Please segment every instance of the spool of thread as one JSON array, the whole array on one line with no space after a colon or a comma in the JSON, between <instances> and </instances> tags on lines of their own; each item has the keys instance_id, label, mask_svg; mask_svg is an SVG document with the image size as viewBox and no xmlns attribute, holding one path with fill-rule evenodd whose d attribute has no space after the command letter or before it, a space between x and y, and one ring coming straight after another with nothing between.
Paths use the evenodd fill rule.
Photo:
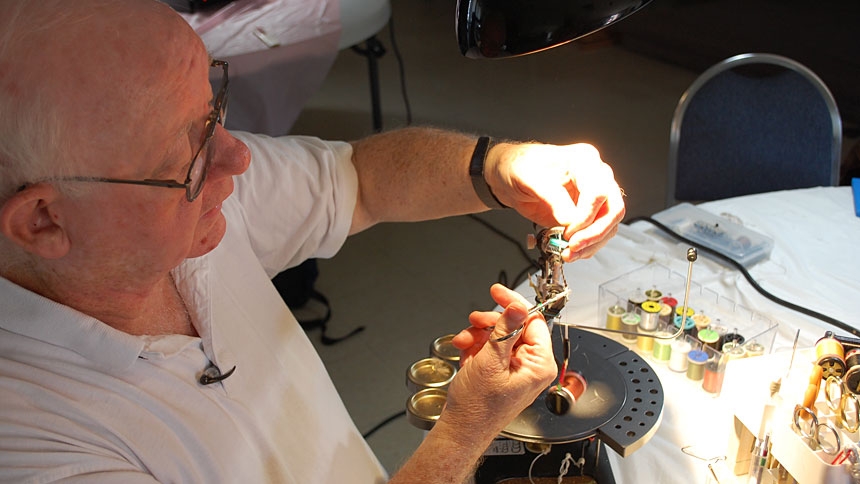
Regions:
<instances>
[{"instance_id":1,"label":"spool of thread","mask_svg":"<svg viewBox=\"0 0 860 484\"><path fill-rule=\"evenodd\" d=\"M653 357L659 362L667 362L671 359L672 347L671 345L673 340L669 339L656 339L655 337L653 345ZM664 338L672 335L673 334L665 331L660 331L656 335Z\"/></svg>"},{"instance_id":2,"label":"spool of thread","mask_svg":"<svg viewBox=\"0 0 860 484\"><path fill-rule=\"evenodd\" d=\"M659 314L660 320L664 325L669 326L671 325L674 318L674 307L670 306L665 303L661 303L661 309ZM663 298L664 300L667 298Z\"/></svg>"},{"instance_id":3,"label":"spool of thread","mask_svg":"<svg viewBox=\"0 0 860 484\"><path fill-rule=\"evenodd\" d=\"M692 316L694 322L697 329L701 330L710 326L711 322L711 318L705 314L699 313Z\"/></svg>"},{"instance_id":4,"label":"spool of thread","mask_svg":"<svg viewBox=\"0 0 860 484\"><path fill-rule=\"evenodd\" d=\"M692 348L692 345L684 339L677 339L672 341L671 348L671 354L668 366L672 370L678 372L683 372L687 370L688 362L688 354Z\"/></svg>"},{"instance_id":5,"label":"spool of thread","mask_svg":"<svg viewBox=\"0 0 860 484\"><path fill-rule=\"evenodd\" d=\"M715 350L719 351L721 347L720 342L720 337L719 333L715 330L709 328L705 328L698 331L697 337L702 344Z\"/></svg>"},{"instance_id":6,"label":"spool of thread","mask_svg":"<svg viewBox=\"0 0 860 484\"><path fill-rule=\"evenodd\" d=\"M686 316L688 317L692 317L695 313L695 312L692 308L688 307L687 308L687 312ZM675 313L677 315L681 315L683 311L683 306L676 306Z\"/></svg>"},{"instance_id":7,"label":"spool of thread","mask_svg":"<svg viewBox=\"0 0 860 484\"><path fill-rule=\"evenodd\" d=\"M744 345L746 352L747 357L762 356L765 352L765 347L761 344L755 341L752 341L745 344Z\"/></svg>"},{"instance_id":8,"label":"spool of thread","mask_svg":"<svg viewBox=\"0 0 860 484\"><path fill-rule=\"evenodd\" d=\"M606 329L619 330L623 329L622 320L622 316L626 313L625 309L621 306L616 304L607 309Z\"/></svg>"},{"instance_id":9,"label":"spool of thread","mask_svg":"<svg viewBox=\"0 0 860 484\"><path fill-rule=\"evenodd\" d=\"M692 317L687 316L684 327L684 333L689 335L695 327ZM680 328L681 324L681 315L675 315L674 322L675 329Z\"/></svg>"},{"instance_id":10,"label":"spool of thread","mask_svg":"<svg viewBox=\"0 0 860 484\"><path fill-rule=\"evenodd\" d=\"M725 367L719 364L718 359L711 359L705 363L704 367L703 384L702 386L704 390L710 393L718 393L721 389L725 373Z\"/></svg>"},{"instance_id":11,"label":"spool of thread","mask_svg":"<svg viewBox=\"0 0 860 484\"><path fill-rule=\"evenodd\" d=\"M855 365L847 370L843 378L843 382L844 386L849 392L856 395L860 394L860 365Z\"/></svg>"},{"instance_id":12,"label":"spool of thread","mask_svg":"<svg viewBox=\"0 0 860 484\"><path fill-rule=\"evenodd\" d=\"M735 343L742 346L745 341L745 337L735 331L724 335L723 340L724 344L731 343Z\"/></svg>"},{"instance_id":13,"label":"spool of thread","mask_svg":"<svg viewBox=\"0 0 860 484\"><path fill-rule=\"evenodd\" d=\"M627 341L636 341L637 337L636 335L641 319L640 315L632 312L626 312L622 317L622 321L623 329L629 333L622 334L622 338Z\"/></svg>"},{"instance_id":14,"label":"spool of thread","mask_svg":"<svg viewBox=\"0 0 860 484\"><path fill-rule=\"evenodd\" d=\"M703 379L704 375L704 364L708 361L708 356L706 352L701 350L691 350L688 354L688 363L686 375L688 379L695 381L699 381Z\"/></svg>"},{"instance_id":15,"label":"spool of thread","mask_svg":"<svg viewBox=\"0 0 860 484\"><path fill-rule=\"evenodd\" d=\"M641 309L641 321L639 325L640 330L652 331L656 330L659 323L659 314L661 307L659 302L649 300L642 303L640 307Z\"/></svg>"},{"instance_id":16,"label":"spool of thread","mask_svg":"<svg viewBox=\"0 0 860 484\"><path fill-rule=\"evenodd\" d=\"M633 312L637 311L641 304L647 300L643 292L638 288L628 297L627 312Z\"/></svg>"},{"instance_id":17,"label":"spool of thread","mask_svg":"<svg viewBox=\"0 0 860 484\"><path fill-rule=\"evenodd\" d=\"M661 300L662 296L662 292L656 289L650 289L645 291L645 295L647 300L649 301L658 302Z\"/></svg>"},{"instance_id":18,"label":"spool of thread","mask_svg":"<svg viewBox=\"0 0 860 484\"><path fill-rule=\"evenodd\" d=\"M727 356L729 360L734 360L743 358L747 356L746 349L741 345L735 342L729 342L723 344L723 354Z\"/></svg>"},{"instance_id":19,"label":"spool of thread","mask_svg":"<svg viewBox=\"0 0 860 484\"><path fill-rule=\"evenodd\" d=\"M671 307L673 312L674 312L678 304L678 300L673 297L667 295L662 298L661 301L663 304Z\"/></svg>"},{"instance_id":20,"label":"spool of thread","mask_svg":"<svg viewBox=\"0 0 860 484\"><path fill-rule=\"evenodd\" d=\"M855 366L860 365L860 349L851 349L846 353L845 358L846 368L851 368Z\"/></svg>"},{"instance_id":21,"label":"spool of thread","mask_svg":"<svg viewBox=\"0 0 860 484\"><path fill-rule=\"evenodd\" d=\"M846 363L844 359L844 348L841 343L829 334L818 340L815 347L817 364L821 367L824 373L824 379L828 376L833 376L842 377L845 373L846 367Z\"/></svg>"},{"instance_id":22,"label":"spool of thread","mask_svg":"<svg viewBox=\"0 0 860 484\"><path fill-rule=\"evenodd\" d=\"M654 343L654 338L649 336L637 336L637 348L644 353L649 353L653 351ZM640 324L639 330L638 330L640 334L649 335L653 335L655 331L651 330L646 330L642 329Z\"/></svg>"}]
</instances>

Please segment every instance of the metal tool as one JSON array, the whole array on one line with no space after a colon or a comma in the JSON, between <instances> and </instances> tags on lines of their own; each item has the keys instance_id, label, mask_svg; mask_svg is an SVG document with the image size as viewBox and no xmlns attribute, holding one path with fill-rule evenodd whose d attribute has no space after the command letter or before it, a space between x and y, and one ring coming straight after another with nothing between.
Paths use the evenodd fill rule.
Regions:
<instances>
[{"instance_id":1,"label":"metal tool","mask_svg":"<svg viewBox=\"0 0 860 484\"><path fill-rule=\"evenodd\" d=\"M570 293L570 289L566 288L565 290L540 303L533 305L528 311L528 315L531 315L548 307L559 301L563 298L566 298ZM490 339L490 341L495 343L507 340L519 334L524 329L525 323L513 331L498 338ZM486 330L491 331L496 327L494 326L485 328Z\"/></svg>"}]
</instances>

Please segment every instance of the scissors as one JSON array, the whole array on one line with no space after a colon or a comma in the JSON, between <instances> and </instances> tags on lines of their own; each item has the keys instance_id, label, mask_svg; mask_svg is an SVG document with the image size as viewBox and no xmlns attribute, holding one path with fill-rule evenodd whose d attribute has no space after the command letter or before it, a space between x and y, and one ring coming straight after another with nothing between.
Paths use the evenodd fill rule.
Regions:
<instances>
[{"instance_id":1,"label":"scissors","mask_svg":"<svg viewBox=\"0 0 860 484\"><path fill-rule=\"evenodd\" d=\"M814 450L820 449L827 454L832 455L837 455L842 447L841 437L839 432L834 426L827 422L820 423L815 413L812 409L797 404L794 411L794 425L796 430L806 439L810 447Z\"/></svg>"},{"instance_id":2,"label":"scissors","mask_svg":"<svg viewBox=\"0 0 860 484\"><path fill-rule=\"evenodd\" d=\"M857 395L847 390L843 381L839 376L831 375L826 379L825 386L825 399L828 407L837 417L837 422L839 426L849 433L856 433L860 427L860 402Z\"/></svg>"}]
</instances>

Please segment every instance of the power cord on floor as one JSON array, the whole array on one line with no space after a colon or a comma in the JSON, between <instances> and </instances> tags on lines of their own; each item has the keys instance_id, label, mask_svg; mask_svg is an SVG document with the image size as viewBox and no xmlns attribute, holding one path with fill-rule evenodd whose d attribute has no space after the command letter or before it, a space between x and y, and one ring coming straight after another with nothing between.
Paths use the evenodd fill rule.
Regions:
<instances>
[{"instance_id":1,"label":"power cord on floor","mask_svg":"<svg viewBox=\"0 0 860 484\"><path fill-rule=\"evenodd\" d=\"M526 248L518 241L513 237L505 233L500 229L487 221L473 214L467 216L482 225L500 237L515 245L520 253L527 262L528 266L517 274L512 281L508 281L507 273L503 270L499 272L498 282L508 287L516 287L527 277L529 270L540 270L540 266L536 260L529 255Z\"/></svg>"},{"instance_id":2,"label":"power cord on floor","mask_svg":"<svg viewBox=\"0 0 860 484\"><path fill-rule=\"evenodd\" d=\"M362 434L363 438L366 439L373 435L377 431L386 425L392 422L397 419L406 415L406 411L405 410L390 416L366 432Z\"/></svg>"},{"instance_id":3,"label":"power cord on floor","mask_svg":"<svg viewBox=\"0 0 860 484\"><path fill-rule=\"evenodd\" d=\"M513 284L507 287L516 287L519 283L519 279L524 277L532 268L538 269L539 267L536 261L531 258L524 247L515 239L490 223L474 215L469 215L469 217L484 226L497 235L514 244L518 249L523 257L528 261L529 265L517 275L513 281ZM363 434L363 438L367 439L381 428L397 419L406 415L406 411L402 411L388 417ZM507 285L507 274L502 270L499 276L499 282Z\"/></svg>"},{"instance_id":4,"label":"power cord on floor","mask_svg":"<svg viewBox=\"0 0 860 484\"><path fill-rule=\"evenodd\" d=\"M716 258L732 266L739 271L753 288L764 297L780 305L800 313L820 320L835 327L854 335L860 337L860 330L836 319L807 308L782 299L768 292L757 283L743 265L731 258L720 252L695 242L674 232L671 228L657 221L650 217L636 217L626 222L628 225L638 221L643 221L651 224L672 237L684 243L695 247L699 250Z\"/></svg>"},{"instance_id":5,"label":"power cord on floor","mask_svg":"<svg viewBox=\"0 0 860 484\"><path fill-rule=\"evenodd\" d=\"M412 124L412 118L411 107L407 91L404 64L403 59L396 42L393 18L393 13L389 18L388 26L389 28L389 35L391 46L397 60L400 79L401 92L405 107L406 113L406 124L407 126Z\"/></svg>"}]
</instances>

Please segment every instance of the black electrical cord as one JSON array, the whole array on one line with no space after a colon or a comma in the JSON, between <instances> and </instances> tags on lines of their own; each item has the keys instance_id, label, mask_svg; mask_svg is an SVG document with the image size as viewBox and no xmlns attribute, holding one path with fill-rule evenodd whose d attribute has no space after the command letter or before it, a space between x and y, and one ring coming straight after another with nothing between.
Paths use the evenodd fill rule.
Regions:
<instances>
[{"instance_id":1,"label":"black electrical cord","mask_svg":"<svg viewBox=\"0 0 860 484\"><path fill-rule=\"evenodd\" d=\"M469 217L481 224L492 232L515 245L521 254L528 263L527 267L522 270L516 275L512 281L508 281L508 276L505 270L500 271L497 282L511 288L517 287L528 275L529 271L533 269L540 270L540 266L536 260L530 257L526 249L513 237L505 233L500 229L491 224L485 220L471 213Z\"/></svg>"},{"instance_id":2,"label":"black electrical cord","mask_svg":"<svg viewBox=\"0 0 860 484\"><path fill-rule=\"evenodd\" d=\"M517 246L522 256L528 261L529 265L518 274L513 281L513 283L510 287L516 287L519 283L520 279L524 278L530 269L534 268L538 269L540 268L537 262L529 256L525 248L514 238L488 222L474 215L469 215L469 217L483 225L494 233ZM395 420L406 415L406 411L401 411L387 418L363 434L364 439L368 438L381 428ZM499 276L499 281L507 286L507 274L502 270Z\"/></svg>"},{"instance_id":3,"label":"black electrical cord","mask_svg":"<svg viewBox=\"0 0 860 484\"><path fill-rule=\"evenodd\" d=\"M389 18L388 26L389 28L389 36L392 49L398 62L398 67L400 78L400 85L406 113L406 124L407 126L412 124L412 116L411 107L407 91L405 75L404 62L396 42L393 19L393 13Z\"/></svg>"},{"instance_id":4,"label":"black electrical cord","mask_svg":"<svg viewBox=\"0 0 860 484\"><path fill-rule=\"evenodd\" d=\"M515 245L524 259L528 262L530 266L540 270L538 262L530 256L525 248L513 237L505 233L500 229L483 219L473 214L469 214L468 217L483 225L485 227L499 236Z\"/></svg>"},{"instance_id":5,"label":"black electrical cord","mask_svg":"<svg viewBox=\"0 0 860 484\"><path fill-rule=\"evenodd\" d=\"M684 243L695 247L699 250L715 257L732 266L740 272L751 286L760 294L770 300L778 304L800 313L817 319L856 336L860 336L858 329L831 317L782 299L772 294L760 286L752 277L742 264L720 252L700 244L680 235L665 225L657 221L650 217L636 217L626 222L628 225L638 221L644 221L649 223L676 239Z\"/></svg>"},{"instance_id":6,"label":"black electrical cord","mask_svg":"<svg viewBox=\"0 0 860 484\"><path fill-rule=\"evenodd\" d=\"M406 415L406 411L405 410L390 416L366 432L362 434L363 438L366 439L373 435L377 431L386 425L397 419Z\"/></svg>"}]
</instances>

